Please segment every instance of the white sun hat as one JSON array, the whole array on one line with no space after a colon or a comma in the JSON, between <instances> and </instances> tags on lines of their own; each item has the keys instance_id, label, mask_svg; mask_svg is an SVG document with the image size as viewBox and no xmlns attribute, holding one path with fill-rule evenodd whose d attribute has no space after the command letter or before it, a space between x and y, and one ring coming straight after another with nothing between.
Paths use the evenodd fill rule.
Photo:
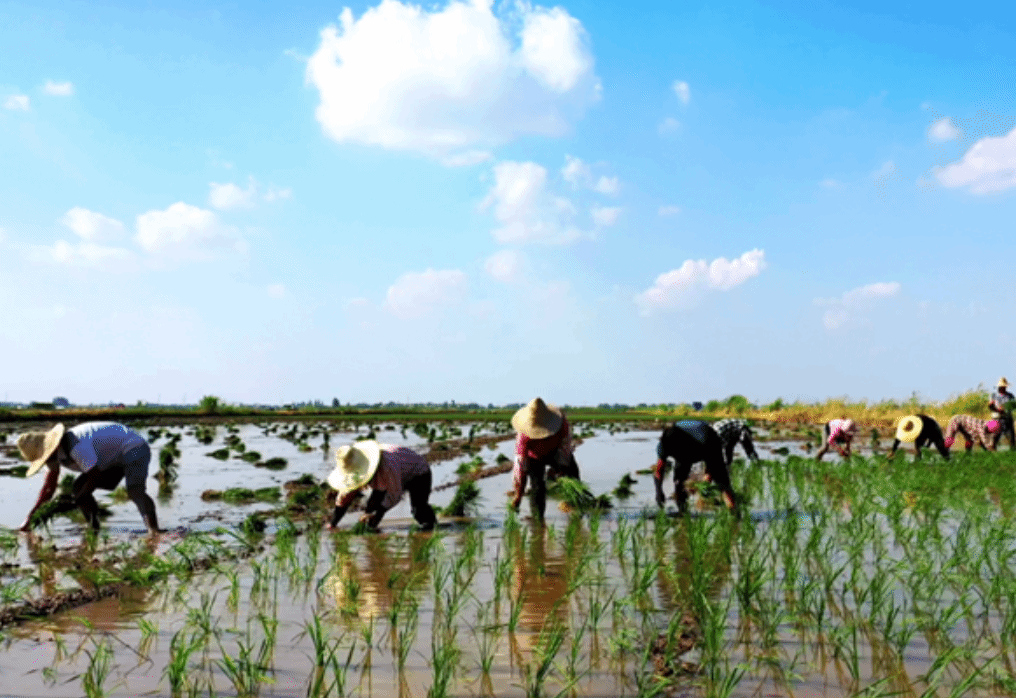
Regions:
<instances>
[{"instance_id":1,"label":"white sun hat","mask_svg":"<svg viewBox=\"0 0 1016 698\"><path fill-rule=\"evenodd\" d=\"M381 459L381 448L376 440L364 440L340 447L336 452L336 468L327 476L327 483L342 494L348 493L361 487L367 483L375 473Z\"/></svg>"},{"instance_id":2,"label":"white sun hat","mask_svg":"<svg viewBox=\"0 0 1016 698\"><path fill-rule=\"evenodd\" d=\"M910 415L902 418L898 424L896 431L896 439L905 443L913 443L918 437L923 427L923 422L918 416Z\"/></svg>"},{"instance_id":3,"label":"white sun hat","mask_svg":"<svg viewBox=\"0 0 1016 698\"><path fill-rule=\"evenodd\" d=\"M26 473L25 477L31 477L39 471L57 448L65 432L64 424L59 423L46 432L30 432L20 435L17 442L17 446L25 460L30 461L31 465Z\"/></svg>"},{"instance_id":4,"label":"white sun hat","mask_svg":"<svg viewBox=\"0 0 1016 698\"><path fill-rule=\"evenodd\" d=\"M542 439L556 434L560 429L563 423L563 414L558 407L545 403L541 398L537 397L515 413L511 420L512 427L517 431L533 439Z\"/></svg>"}]
</instances>

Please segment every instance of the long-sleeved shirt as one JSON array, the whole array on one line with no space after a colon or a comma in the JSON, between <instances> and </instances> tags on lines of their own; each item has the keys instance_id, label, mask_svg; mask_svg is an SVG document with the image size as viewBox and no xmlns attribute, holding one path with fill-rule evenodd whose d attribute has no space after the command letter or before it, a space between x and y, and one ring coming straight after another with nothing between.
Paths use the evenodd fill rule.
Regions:
<instances>
[{"instance_id":1,"label":"long-sleeved shirt","mask_svg":"<svg viewBox=\"0 0 1016 698\"><path fill-rule=\"evenodd\" d=\"M61 450L65 451L70 458L59 458L60 465L76 472L86 473L95 468L102 470L121 462L122 456L132 449L146 443L145 439L131 428L115 422L87 422L67 429L61 441Z\"/></svg>"},{"instance_id":2,"label":"long-sleeved shirt","mask_svg":"<svg viewBox=\"0 0 1016 698\"><path fill-rule=\"evenodd\" d=\"M430 467L425 458L408 447L385 444L380 444L381 455L379 464L373 476L365 485L376 491L383 491L385 494L380 505L386 510L393 508L401 500L407 485L413 478L430 472ZM354 501L359 489L350 492L339 498L335 506L345 509Z\"/></svg>"},{"instance_id":3,"label":"long-sleeved shirt","mask_svg":"<svg viewBox=\"0 0 1016 698\"><path fill-rule=\"evenodd\" d=\"M751 429L745 420L731 418L713 422L712 427L717 433L723 443L725 456L728 466L732 459L733 451L737 443L742 443L745 451L749 458L758 460L758 456L754 449Z\"/></svg>"},{"instance_id":4,"label":"long-sleeved shirt","mask_svg":"<svg viewBox=\"0 0 1016 698\"><path fill-rule=\"evenodd\" d=\"M512 472L513 483L516 493L524 492L530 460L543 460L554 453L559 465L564 466L568 465L573 454L573 446L570 426L566 418L562 413L562 424L558 431L553 435L539 439L534 439L520 432L516 436L516 454Z\"/></svg>"},{"instance_id":5,"label":"long-sleeved shirt","mask_svg":"<svg viewBox=\"0 0 1016 698\"><path fill-rule=\"evenodd\" d=\"M965 436L967 441L980 443L984 449L994 450L996 443L996 435L989 431L987 425L987 420L979 419L969 415L955 415L950 419L945 432L946 443L951 444L957 432L961 433Z\"/></svg>"},{"instance_id":6,"label":"long-sleeved shirt","mask_svg":"<svg viewBox=\"0 0 1016 698\"><path fill-rule=\"evenodd\" d=\"M1016 401L1016 396L1007 391L1004 392L1000 387L992 396L989 406L989 409L998 416L1009 416L1014 406L1014 401Z\"/></svg>"},{"instance_id":7,"label":"long-sleeved shirt","mask_svg":"<svg viewBox=\"0 0 1016 698\"><path fill-rule=\"evenodd\" d=\"M838 442L843 443L850 443L856 431L856 425L852 419L833 419L828 422L829 432L828 443L830 446L834 445Z\"/></svg>"}]
</instances>

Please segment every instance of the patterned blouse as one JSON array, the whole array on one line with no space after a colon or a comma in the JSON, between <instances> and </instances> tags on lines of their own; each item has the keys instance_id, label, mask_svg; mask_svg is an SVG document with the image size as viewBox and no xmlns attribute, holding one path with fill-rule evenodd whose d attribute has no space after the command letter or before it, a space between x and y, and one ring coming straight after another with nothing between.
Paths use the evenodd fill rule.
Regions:
<instances>
[{"instance_id":1,"label":"patterned blouse","mask_svg":"<svg viewBox=\"0 0 1016 698\"><path fill-rule=\"evenodd\" d=\"M539 439L534 439L521 433L517 433L516 444L516 454L512 472L513 483L516 492L524 491L530 459L542 460L556 452L556 458L559 464L565 465L569 462L573 452L573 446L570 426L566 418L562 413L562 425L556 433L550 436Z\"/></svg>"},{"instance_id":2,"label":"patterned blouse","mask_svg":"<svg viewBox=\"0 0 1016 698\"><path fill-rule=\"evenodd\" d=\"M408 447L385 444L381 444L381 460L372 478L365 484L375 490L380 490L386 492L382 504L385 510L393 508L400 501L409 482L416 477L430 472L430 467L426 459ZM337 507L348 507L352 502L361 488L347 493L336 502Z\"/></svg>"}]
</instances>

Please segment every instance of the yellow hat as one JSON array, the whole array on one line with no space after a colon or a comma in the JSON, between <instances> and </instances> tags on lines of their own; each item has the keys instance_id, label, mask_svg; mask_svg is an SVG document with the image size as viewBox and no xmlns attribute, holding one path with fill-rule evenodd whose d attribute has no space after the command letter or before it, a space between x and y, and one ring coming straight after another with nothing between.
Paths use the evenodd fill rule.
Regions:
<instances>
[{"instance_id":1,"label":"yellow hat","mask_svg":"<svg viewBox=\"0 0 1016 698\"><path fill-rule=\"evenodd\" d=\"M1009 387L1009 383L1005 377L1001 377L997 383L997 387L1001 388L1003 387L1007 388Z\"/></svg>"},{"instance_id":2,"label":"yellow hat","mask_svg":"<svg viewBox=\"0 0 1016 698\"><path fill-rule=\"evenodd\" d=\"M65 432L65 426L61 423L56 425L47 432L28 432L19 436L17 445L24 459L31 463L25 477L31 477L39 471L57 448Z\"/></svg>"},{"instance_id":3,"label":"yellow hat","mask_svg":"<svg viewBox=\"0 0 1016 698\"><path fill-rule=\"evenodd\" d=\"M896 439L902 442L909 443L915 442L923 428L923 421L917 416L912 415L902 418L898 424L896 432Z\"/></svg>"},{"instance_id":4,"label":"yellow hat","mask_svg":"<svg viewBox=\"0 0 1016 698\"><path fill-rule=\"evenodd\" d=\"M542 439L556 434L560 429L563 423L563 416L561 410L555 406L545 403L541 398L537 397L515 413L510 422L516 431L534 439Z\"/></svg>"},{"instance_id":5,"label":"yellow hat","mask_svg":"<svg viewBox=\"0 0 1016 698\"><path fill-rule=\"evenodd\" d=\"M336 468L327 476L327 482L341 494L348 493L365 485L371 478L375 472L380 462L381 452L380 446L376 440L364 440L340 447L336 452Z\"/></svg>"}]
</instances>

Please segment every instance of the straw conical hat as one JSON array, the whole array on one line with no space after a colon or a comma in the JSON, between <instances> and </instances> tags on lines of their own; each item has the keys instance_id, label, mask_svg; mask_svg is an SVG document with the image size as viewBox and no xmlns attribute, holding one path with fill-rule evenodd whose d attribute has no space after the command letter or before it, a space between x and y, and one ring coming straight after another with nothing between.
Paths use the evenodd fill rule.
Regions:
<instances>
[{"instance_id":1,"label":"straw conical hat","mask_svg":"<svg viewBox=\"0 0 1016 698\"><path fill-rule=\"evenodd\" d=\"M545 403L541 398L537 397L515 413L510 422L516 431L534 439L545 438L557 433L563 424L563 415L558 407Z\"/></svg>"},{"instance_id":2,"label":"straw conical hat","mask_svg":"<svg viewBox=\"0 0 1016 698\"><path fill-rule=\"evenodd\" d=\"M336 453L336 467L327 478L329 485L343 494L359 488L366 484L371 478L379 465L381 454L380 446L376 440L364 440L340 447Z\"/></svg>"},{"instance_id":3,"label":"straw conical hat","mask_svg":"<svg viewBox=\"0 0 1016 698\"><path fill-rule=\"evenodd\" d=\"M896 432L896 439L902 442L911 443L915 441L922 430L923 426L922 420L917 416L911 415L902 418L898 424Z\"/></svg>"},{"instance_id":4,"label":"straw conical hat","mask_svg":"<svg viewBox=\"0 0 1016 698\"><path fill-rule=\"evenodd\" d=\"M61 423L56 425L47 432L28 432L18 437L17 445L24 459L31 463L25 477L31 477L39 471L57 448L65 432L65 426Z\"/></svg>"},{"instance_id":5,"label":"straw conical hat","mask_svg":"<svg viewBox=\"0 0 1016 698\"><path fill-rule=\"evenodd\" d=\"M1009 383L1005 377L1001 377L998 382L997 385L998 388L1003 388L1001 387L1007 388L1009 387Z\"/></svg>"}]
</instances>

